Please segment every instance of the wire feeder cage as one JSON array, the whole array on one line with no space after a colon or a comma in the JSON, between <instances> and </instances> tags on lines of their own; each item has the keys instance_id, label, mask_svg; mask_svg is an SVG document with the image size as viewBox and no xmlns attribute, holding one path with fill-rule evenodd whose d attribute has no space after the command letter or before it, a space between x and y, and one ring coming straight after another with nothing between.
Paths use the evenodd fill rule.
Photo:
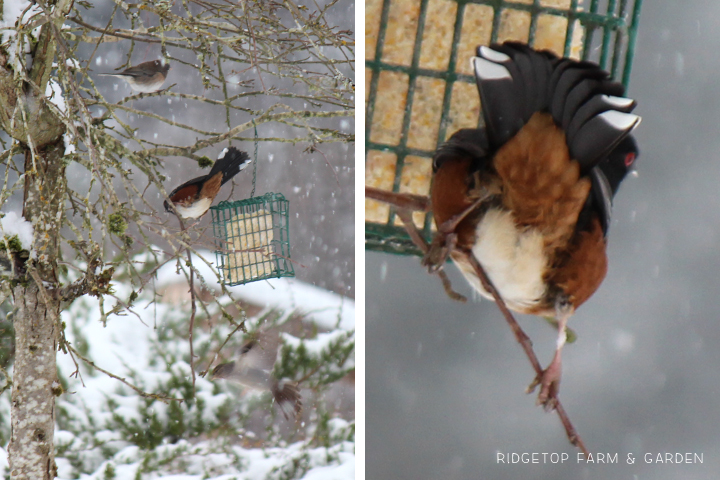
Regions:
<instances>
[{"instance_id":1,"label":"wire feeder cage","mask_svg":"<svg viewBox=\"0 0 720 480\"><path fill-rule=\"evenodd\" d=\"M223 283L229 286L239 285L270 278L291 277L295 275L290 257L289 230L289 203L282 194L269 193L262 196L231 202L221 202L216 206L211 207L214 236L216 240L216 257Z\"/></svg>"},{"instance_id":2,"label":"wire feeder cage","mask_svg":"<svg viewBox=\"0 0 720 480\"><path fill-rule=\"evenodd\" d=\"M477 46L510 40L521 41L539 49L549 49L558 55L595 62L628 87L642 0L366 0L366 185L396 192L429 195L432 154L456 130L481 126L480 103L470 63ZM387 204L366 199L365 210L365 249L401 254L422 255L410 239L396 214ZM431 214L415 212L412 219L429 241L435 228Z\"/></svg>"}]
</instances>

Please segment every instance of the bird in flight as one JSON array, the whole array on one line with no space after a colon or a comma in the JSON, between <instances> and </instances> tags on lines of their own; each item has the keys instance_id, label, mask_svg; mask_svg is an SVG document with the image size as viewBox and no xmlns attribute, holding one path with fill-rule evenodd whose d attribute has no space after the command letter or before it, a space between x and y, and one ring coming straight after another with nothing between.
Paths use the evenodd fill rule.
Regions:
<instances>
[{"instance_id":1,"label":"bird in flight","mask_svg":"<svg viewBox=\"0 0 720 480\"><path fill-rule=\"evenodd\" d=\"M279 335L266 332L258 332L243 344L237 356L231 361L217 365L212 372L211 379L224 379L232 381L253 389L271 392L275 401L286 419L298 418L302 410L302 403L299 387L296 383L282 379L275 378L272 373L278 355Z\"/></svg>"}]
</instances>

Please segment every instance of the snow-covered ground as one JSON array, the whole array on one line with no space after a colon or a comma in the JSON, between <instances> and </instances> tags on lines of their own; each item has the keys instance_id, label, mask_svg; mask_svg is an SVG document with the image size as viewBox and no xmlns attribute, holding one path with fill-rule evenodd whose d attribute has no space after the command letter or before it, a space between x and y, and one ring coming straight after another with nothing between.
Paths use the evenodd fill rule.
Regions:
<instances>
[{"instance_id":1,"label":"snow-covered ground","mask_svg":"<svg viewBox=\"0 0 720 480\"><path fill-rule=\"evenodd\" d=\"M297 310L303 312L319 326L325 329L340 328L344 330L353 330L355 326L355 310L354 301L318 287L290 278L279 278L266 281L259 281L239 286L227 287L236 298L247 301L256 305L282 310ZM178 275L175 264L165 264L157 273L159 287L164 286L182 281L182 277ZM194 257L193 265L208 281L210 287L216 274L210 266ZM209 252L200 252L204 258L214 260L214 255Z\"/></svg>"},{"instance_id":2,"label":"snow-covered ground","mask_svg":"<svg viewBox=\"0 0 720 480\"><path fill-rule=\"evenodd\" d=\"M77 300L62 314L67 338L80 355L93 360L96 366L119 376L142 391L185 401L161 400L139 396L131 387L85 364L77 355L58 353L59 376L66 392L58 398L56 442L58 478L173 479L227 478L246 479L278 478L323 480L354 478L354 418L341 418L332 400L322 395L333 385L322 383L322 375L344 375L352 370L353 354L342 360L332 360L334 348L341 346L352 349L354 342L354 301L299 281L283 278L229 288L234 298L261 307L260 312L247 320L248 330L258 328L260 322L282 323L292 317L302 316L302 322L313 322L320 333L303 339L284 332L283 343L292 352L302 351L305 361L328 364L312 372L309 380L320 394L303 389L305 415L294 425L278 415L268 394L247 392L198 376L193 398L187 334L189 307L181 302L154 302L151 290L142 291L128 314L103 317L98 299L86 296ZM195 334L196 374L208 366L208 361L234 327L219 316L219 308L209 301L205 310L199 307ZM6 443L0 447L0 476L7 475L7 440L9 436L9 390L0 399L0 432ZM185 282L185 275L177 275L174 263L158 269L155 288L159 291L170 285ZM214 289L213 270L194 258L194 264L206 279L205 286ZM129 283L114 283L116 297L127 301L133 291ZM225 349L231 349L240 339L234 337ZM228 296L217 299L224 304L230 301ZM252 419L262 419L260 430ZM103 310L112 309L106 298ZM208 323L208 315L221 318ZM296 379L306 374L300 370Z\"/></svg>"}]
</instances>

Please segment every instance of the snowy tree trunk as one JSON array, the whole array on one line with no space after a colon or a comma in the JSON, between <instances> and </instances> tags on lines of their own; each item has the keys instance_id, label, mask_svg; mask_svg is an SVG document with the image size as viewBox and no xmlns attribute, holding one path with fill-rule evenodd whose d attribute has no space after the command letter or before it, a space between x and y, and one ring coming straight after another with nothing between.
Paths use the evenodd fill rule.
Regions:
<instances>
[{"instance_id":1,"label":"snowy tree trunk","mask_svg":"<svg viewBox=\"0 0 720 480\"><path fill-rule=\"evenodd\" d=\"M25 165L26 174L24 216L32 222L35 230L33 250L37 260L30 259L24 266L24 280L14 288L16 312L14 322L16 346L13 379L11 420L12 434L8 451L11 479L53 479L56 474L54 459L54 416L55 394L60 392L57 380L56 356L60 321L60 304L57 294L59 283L57 276L60 231L65 192L64 144L61 137L54 145L46 145L34 156L27 150Z\"/></svg>"},{"instance_id":2,"label":"snowy tree trunk","mask_svg":"<svg viewBox=\"0 0 720 480\"><path fill-rule=\"evenodd\" d=\"M26 286L18 285L14 290L17 311L14 324L16 339L16 349L14 365L11 420L12 434L9 450L10 473L12 479L53 479L56 475L53 440L55 420L54 412L55 398L53 394L53 384L56 380L56 353L59 310L57 303L44 304L38 286L32 282Z\"/></svg>"},{"instance_id":3,"label":"snowy tree trunk","mask_svg":"<svg viewBox=\"0 0 720 480\"><path fill-rule=\"evenodd\" d=\"M31 258L18 266L17 281L13 291L16 309L14 321L16 347L13 376L11 422L12 432L8 452L11 479L53 479L56 475L54 456L54 417L55 395L60 390L57 384L56 355L60 325L60 311L58 267L60 229L65 198L64 125L39 97L45 93L57 47L57 32L72 4L72 0L59 0L53 7L46 4L44 8L53 10L49 21L42 26L33 54L32 68L28 76L32 86L18 74L17 66L10 66L4 52L0 52L0 123L3 129L19 142L25 152L24 217L34 225L34 238Z\"/></svg>"}]
</instances>

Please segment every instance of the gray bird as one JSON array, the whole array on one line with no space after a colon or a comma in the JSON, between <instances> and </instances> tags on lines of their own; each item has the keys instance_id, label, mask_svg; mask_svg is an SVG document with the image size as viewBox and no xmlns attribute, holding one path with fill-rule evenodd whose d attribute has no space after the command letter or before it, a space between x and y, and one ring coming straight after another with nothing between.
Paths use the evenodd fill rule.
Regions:
<instances>
[{"instance_id":1,"label":"gray bird","mask_svg":"<svg viewBox=\"0 0 720 480\"><path fill-rule=\"evenodd\" d=\"M127 81L133 91L144 93L151 93L160 89L167 77L170 65L159 60L155 60L142 63L118 73L101 73L100 76L112 76L121 78Z\"/></svg>"},{"instance_id":2,"label":"gray bird","mask_svg":"<svg viewBox=\"0 0 720 480\"><path fill-rule=\"evenodd\" d=\"M296 419L302 410L302 403L299 389L296 383L277 379L271 374L276 360L279 343L279 335L265 332L258 332L240 348L239 356L235 360L217 365L212 372L211 379L225 379L239 383L247 387L259 390L270 391L286 419L293 415Z\"/></svg>"}]
</instances>

